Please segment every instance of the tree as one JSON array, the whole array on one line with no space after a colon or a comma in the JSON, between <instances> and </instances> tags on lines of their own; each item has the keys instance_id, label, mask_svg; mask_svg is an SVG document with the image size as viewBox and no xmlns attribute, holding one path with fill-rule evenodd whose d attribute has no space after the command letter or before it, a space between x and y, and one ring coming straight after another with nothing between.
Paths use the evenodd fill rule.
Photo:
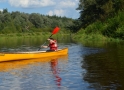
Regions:
<instances>
[{"instance_id":1,"label":"tree","mask_svg":"<svg viewBox=\"0 0 124 90\"><path fill-rule=\"evenodd\" d=\"M36 28L41 28L43 23L44 23L43 20L44 19L42 19L40 14L32 13L29 17L29 21L33 23Z\"/></svg>"},{"instance_id":2,"label":"tree","mask_svg":"<svg viewBox=\"0 0 124 90\"><path fill-rule=\"evenodd\" d=\"M64 28L63 30L71 29L70 26L73 25L73 21L75 20L65 17L59 17L55 15L53 16L48 16L47 14L47 16L36 13L29 14L27 13L22 13L18 11L12 12L13 13L8 12L7 8L6 10L5 8L1 14L0 12L0 32L5 33L23 32L31 31L32 32L38 32L42 30L43 32L43 30L47 32L51 32L51 30L57 26L61 27L59 28Z\"/></svg>"},{"instance_id":3,"label":"tree","mask_svg":"<svg viewBox=\"0 0 124 90\"><path fill-rule=\"evenodd\" d=\"M8 13L8 9L3 9L3 13Z\"/></svg>"},{"instance_id":4,"label":"tree","mask_svg":"<svg viewBox=\"0 0 124 90\"><path fill-rule=\"evenodd\" d=\"M122 0L81 0L79 1L79 5L77 9L78 10L80 10L80 18L79 18L82 22L83 27L85 27L94 22L98 20L103 21L108 17L111 16L115 15L113 14L115 13L119 10L121 10L124 6L123 7L124 1Z\"/></svg>"}]
</instances>

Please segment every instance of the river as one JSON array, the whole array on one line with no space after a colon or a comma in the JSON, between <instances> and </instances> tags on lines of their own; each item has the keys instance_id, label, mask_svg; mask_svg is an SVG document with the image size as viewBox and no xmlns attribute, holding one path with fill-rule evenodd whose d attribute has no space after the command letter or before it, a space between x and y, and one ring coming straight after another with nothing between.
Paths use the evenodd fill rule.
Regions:
<instances>
[{"instance_id":1,"label":"river","mask_svg":"<svg viewBox=\"0 0 124 90\"><path fill-rule=\"evenodd\" d=\"M124 90L124 77L123 79L124 73L124 43L122 42L116 43L110 42L112 43L97 43L97 44L93 42L82 43L84 44L74 42L69 38L64 38L59 40L58 38L59 48L69 47L68 48L69 50L68 55L63 56L59 57L49 58L36 59L19 61L9 62L1 62L0 65L0 90ZM0 39L0 51L2 52L23 51L35 51L39 49L39 46L45 42L45 40L41 40L40 38L17 38L19 39L11 38L2 38L4 39ZM43 50L45 49L40 49Z\"/></svg>"}]
</instances>

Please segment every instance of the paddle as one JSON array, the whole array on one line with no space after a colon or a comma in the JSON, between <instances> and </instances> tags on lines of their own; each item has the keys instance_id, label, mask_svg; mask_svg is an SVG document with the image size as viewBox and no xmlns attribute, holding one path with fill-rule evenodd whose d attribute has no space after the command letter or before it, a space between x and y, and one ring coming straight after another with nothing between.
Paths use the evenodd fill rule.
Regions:
<instances>
[{"instance_id":1,"label":"paddle","mask_svg":"<svg viewBox=\"0 0 124 90\"><path fill-rule=\"evenodd\" d=\"M53 36L52 35L56 34L59 30L60 28L59 27L55 27L53 31L52 32L52 33L49 38ZM37 50L39 51L44 44L45 44L47 40L46 40L42 46L41 44L41 47Z\"/></svg>"}]
</instances>

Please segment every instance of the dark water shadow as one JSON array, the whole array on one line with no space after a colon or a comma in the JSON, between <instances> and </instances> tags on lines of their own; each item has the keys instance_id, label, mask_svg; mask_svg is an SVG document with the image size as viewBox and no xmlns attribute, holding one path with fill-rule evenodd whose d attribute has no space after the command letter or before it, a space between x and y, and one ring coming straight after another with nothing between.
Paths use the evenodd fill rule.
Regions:
<instances>
[{"instance_id":1,"label":"dark water shadow","mask_svg":"<svg viewBox=\"0 0 124 90\"><path fill-rule=\"evenodd\" d=\"M86 55L84 55L84 59L82 61L82 68L85 69L86 69L86 72L84 76L83 74L83 80L87 81L90 84L88 88L90 89L101 90L123 90L124 88L124 77L123 79L124 73L124 53L123 55L124 49L124 43L120 42L122 43L106 43L104 47L103 45L102 47L104 50L98 53L94 53ZM89 51L90 53L90 50Z\"/></svg>"}]
</instances>

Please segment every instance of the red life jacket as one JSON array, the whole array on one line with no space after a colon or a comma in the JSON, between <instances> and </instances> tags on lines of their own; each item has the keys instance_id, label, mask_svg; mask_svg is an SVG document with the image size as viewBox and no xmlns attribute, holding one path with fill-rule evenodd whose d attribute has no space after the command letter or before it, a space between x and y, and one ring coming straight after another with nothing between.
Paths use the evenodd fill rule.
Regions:
<instances>
[{"instance_id":1,"label":"red life jacket","mask_svg":"<svg viewBox=\"0 0 124 90\"><path fill-rule=\"evenodd\" d=\"M56 40L52 40L51 42L50 40L49 48L50 46L50 50L57 50L58 49L57 46L57 41ZM53 41L54 41L54 42L53 43Z\"/></svg>"}]
</instances>

